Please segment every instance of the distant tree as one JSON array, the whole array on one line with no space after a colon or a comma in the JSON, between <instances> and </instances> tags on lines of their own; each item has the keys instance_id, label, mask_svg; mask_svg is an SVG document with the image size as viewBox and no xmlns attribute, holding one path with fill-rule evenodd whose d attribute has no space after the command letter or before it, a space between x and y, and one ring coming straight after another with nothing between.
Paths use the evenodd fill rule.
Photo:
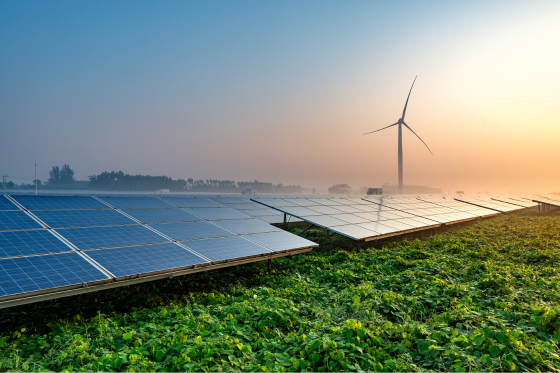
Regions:
<instances>
[{"instance_id":1,"label":"distant tree","mask_svg":"<svg viewBox=\"0 0 560 373\"><path fill-rule=\"evenodd\" d=\"M65 164L61 167L60 174L60 183L65 184L69 184L74 182L75 181L74 176L74 172L70 167L69 165Z\"/></svg>"},{"instance_id":2,"label":"distant tree","mask_svg":"<svg viewBox=\"0 0 560 373\"><path fill-rule=\"evenodd\" d=\"M351 187L347 184L337 184L333 186L328 188L329 195L330 194L350 194L351 192Z\"/></svg>"},{"instance_id":3,"label":"distant tree","mask_svg":"<svg viewBox=\"0 0 560 373\"><path fill-rule=\"evenodd\" d=\"M47 183L54 184L58 184L60 181L60 170L58 166L53 166L50 172L49 171L50 177Z\"/></svg>"}]
</instances>

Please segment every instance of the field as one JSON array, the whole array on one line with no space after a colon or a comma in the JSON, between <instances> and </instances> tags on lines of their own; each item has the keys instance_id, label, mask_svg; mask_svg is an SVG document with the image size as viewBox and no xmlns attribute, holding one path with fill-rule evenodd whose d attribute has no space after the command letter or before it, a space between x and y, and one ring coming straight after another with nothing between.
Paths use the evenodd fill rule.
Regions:
<instances>
[{"instance_id":1,"label":"field","mask_svg":"<svg viewBox=\"0 0 560 373\"><path fill-rule=\"evenodd\" d=\"M480 221L427 236L380 242L359 253L352 250L352 242L339 236L326 237L323 230L309 230L306 237L321 243L321 249L308 254L274 260L271 274L264 263L257 263L164 281L14 308L0 311L0 371L20 370L89 371L352 371L363 370L386 371L560 371L560 216L538 216L533 212L523 212Z\"/></svg>"}]
</instances>

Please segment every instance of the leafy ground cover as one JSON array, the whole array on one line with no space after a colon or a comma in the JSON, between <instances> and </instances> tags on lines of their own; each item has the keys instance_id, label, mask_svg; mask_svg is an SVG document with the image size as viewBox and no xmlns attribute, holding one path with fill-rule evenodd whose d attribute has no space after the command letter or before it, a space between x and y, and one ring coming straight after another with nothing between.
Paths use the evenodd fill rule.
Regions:
<instances>
[{"instance_id":1,"label":"leafy ground cover","mask_svg":"<svg viewBox=\"0 0 560 373\"><path fill-rule=\"evenodd\" d=\"M352 251L352 242L338 236L325 237L325 231L310 230L307 237L321 242L321 249L308 254L273 260L273 273L268 273L264 262L188 276L172 282L164 281L14 308L0 311L0 370L109 371L364 371L560 371L560 289L560 216L539 216L526 212L493 218L425 237L379 242L359 253Z\"/></svg>"}]
</instances>

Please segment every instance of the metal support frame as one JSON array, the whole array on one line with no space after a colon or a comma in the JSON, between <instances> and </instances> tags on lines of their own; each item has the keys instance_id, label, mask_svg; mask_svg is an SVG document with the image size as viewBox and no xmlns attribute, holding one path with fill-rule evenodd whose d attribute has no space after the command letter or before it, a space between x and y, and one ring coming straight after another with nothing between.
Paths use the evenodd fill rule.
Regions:
<instances>
[{"instance_id":1,"label":"metal support frame","mask_svg":"<svg viewBox=\"0 0 560 373\"><path fill-rule=\"evenodd\" d=\"M315 225L311 224L299 233L297 235L299 236L314 226Z\"/></svg>"},{"instance_id":2,"label":"metal support frame","mask_svg":"<svg viewBox=\"0 0 560 373\"><path fill-rule=\"evenodd\" d=\"M287 230L287 216L285 212L283 218L284 230Z\"/></svg>"}]
</instances>

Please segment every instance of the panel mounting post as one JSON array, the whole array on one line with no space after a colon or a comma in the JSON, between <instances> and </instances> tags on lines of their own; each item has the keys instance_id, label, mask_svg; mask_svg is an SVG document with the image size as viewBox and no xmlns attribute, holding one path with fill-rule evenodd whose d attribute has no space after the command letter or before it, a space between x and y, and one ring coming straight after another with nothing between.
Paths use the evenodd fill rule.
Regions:
<instances>
[{"instance_id":1,"label":"panel mounting post","mask_svg":"<svg viewBox=\"0 0 560 373\"><path fill-rule=\"evenodd\" d=\"M285 212L284 214L284 219L283 217L284 221L284 230L287 230L287 217Z\"/></svg>"},{"instance_id":2,"label":"panel mounting post","mask_svg":"<svg viewBox=\"0 0 560 373\"><path fill-rule=\"evenodd\" d=\"M358 248L357 246L358 252L358 254L361 250L361 242L363 241L359 240L357 242Z\"/></svg>"},{"instance_id":3,"label":"panel mounting post","mask_svg":"<svg viewBox=\"0 0 560 373\"><path fill-rule=\"evenodd\" d=\"M268 270L270 274L272 267L272 259L268 259Z\"/></svg>"}]
</instances>

